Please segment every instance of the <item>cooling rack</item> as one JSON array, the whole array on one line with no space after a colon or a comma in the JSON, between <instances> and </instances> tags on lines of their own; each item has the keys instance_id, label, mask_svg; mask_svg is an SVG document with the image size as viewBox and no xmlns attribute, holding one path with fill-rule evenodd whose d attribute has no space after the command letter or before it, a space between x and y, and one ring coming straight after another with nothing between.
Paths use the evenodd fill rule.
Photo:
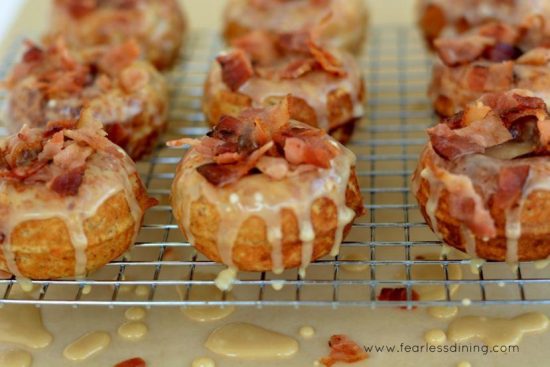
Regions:
<instances>
[{"instance_id":1,"label":"cooling rack","mask_svg":"<svg viewBox=\"0 0 550 367\"><path fill-rule=\"evenodd\" d=\"M231 294L213 292L213 278L223 267L200 256L185 240L173 220L169 203L170 184L177 164L184 153L183 149L168 148L161 142L149 160L138 163L138 168L151 195L159 199L160 204L147 213L135 247L128 253L83 280L69 279L33 282L33 292L24 293L15 278L0 280L0 304L103 306L274 306L395 306L408 307L438 305L550 304L550 267L546 268L546 262L522 263L515 269L501 263L478 263L451 251L440 252L441 245L423 221L409 187L410 178L425 140L424 131L434 120L426 95L426 86L430 76L431 59L416 31L408 27L385 26L371 29L369 44L358 60L367 77L369 93L365 119L355 133L350 148L358 155L357 172L364 197L367 215L356 222L338 257L326 257L312 264L303 279L294 269L278 275L270 273L240 273ZM172 106L169 129L162 141L184 136L200 136L207 132L200 107L203 81L215 55L223 46L216 33L200 29L191 34L179 66L168 75L171 88ZM407 299L402 301L379 301L377 297L382 288L406 288ZM0 72L5 76L21 44L19 39L5 57ZM412 300L413 290L431 292L432 298ZM207 300L194 298L194 292L203 289L212 296Z\"/></svg>"}]
</instances>

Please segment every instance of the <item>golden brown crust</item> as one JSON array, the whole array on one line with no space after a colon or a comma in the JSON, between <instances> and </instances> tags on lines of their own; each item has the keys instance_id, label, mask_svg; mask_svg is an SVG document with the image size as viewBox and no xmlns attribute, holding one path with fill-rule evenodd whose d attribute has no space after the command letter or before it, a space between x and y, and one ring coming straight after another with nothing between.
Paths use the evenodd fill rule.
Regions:
<instances>
[{"instance_id":1,"label":"golden brown crust","mask_svg":"<svg viewBox=\"0 0 550 367\"><path fill-rule=\"evenodd\" d=\"M272 270L271 247L267 239L266 223L262 219L256 216L251 216L242 223L233 247L232 256L234 264L241 271L267 271ZM222 262L217 245L217 236L220 216L215 206L203 197L191 204L191 216L190 225L197 250L213 261ZM330 199L320 198L314 201L311 211L311 219L315 234L312 261L327 255L332 250L337 224L337 207ZM302 257L302 244L299 238L299 226L295 213L289 209L282 209L281 214L282 232L283 236L282 240L283 268L292 268L300 265ZM346 205L360 215L363 209L362 199L354 169L347 185L346 198ZM182 206L174 201L173 206L174 214L180 225L181 230L185 233L181 219L184 215L181 211ZM351 228L351 224L344 229L344 237Z\"/></svg>"},{"instance_id":2,"label":"golden brown crust","mask_svg":"<svg viewBox=\"0 0 550 367\"><path fill-rule=\"evenodd\" d=\"M59 218L24 221L15 227L11 235L11 245L19 272L24 276L33 279L50 279L74 276L75 266L75 251L69 235L69 231L64 221ZM124 192L119 191L104 202L93 216L84 221L84 229L88 242L86 253L87 258L86 271L91 273L124 253L132 244L136 233L136 226ZM132 185L137 201L142 209L147 208L148 196L138 176L135 173L132 177ZM9 271L3 252L0 250L0 270Z\"/></svg>"},{"instance_id":3,"label":"golden brown crust","mask_svg":"<svg viewBox=\"0 0 550 367\"><path fill-rule=\"evenodd\" d=\"M523 261L546 259L550 254L550 191L535 190L526 198L521 215L521 223L522 233L518 243L518 260ZM462 251L466 251L466 240L461 230L461 223L451 215L448 190L443 189L440 195L435 216L437 220L437 228L434 229L426 210L426 206L430 195L430 182L419 175L422 170L435 164L430 157L435 156L426 149L420 158L419 164L415 176L420 180L418 190L415 194L419 204L421 212L426 221L434 231L440 234L443 242ZM476 238L476 250L477 256L488 260L501 261L506 260L507 246L507 240L505 232L505 212L497 209L493 202L489 201L488 206L495 223L497 231L497 236L487 241Z\"/></svg>"}]
</instances>

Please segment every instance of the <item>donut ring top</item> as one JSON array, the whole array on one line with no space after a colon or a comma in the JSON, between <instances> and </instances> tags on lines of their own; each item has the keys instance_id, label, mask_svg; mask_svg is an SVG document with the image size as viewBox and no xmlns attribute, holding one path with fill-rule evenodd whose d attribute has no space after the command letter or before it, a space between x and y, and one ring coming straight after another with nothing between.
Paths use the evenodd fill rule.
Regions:
<instances>
[{"instance_id":1,"label":"donut ring top","mask_svg":"<svg viewBox=\"0 0 550 367\"><path fill-rule=\"evenodd\" d=\"M550 255L549 227L550 209L545 203L550 193L550 120L544 101L527 91L514 90L506 93L487 94L478 101L468 106L466 110L447 119L442 123L428 130L430 142L422 153L418 167L413 177L413 188L427 222L436 234L450 245L466 251L471 255L494 260L506 260L513 263L519 260L544 258Z\"/></svg>"},{"instance_id":2,"label":"donut ring top","mask_svg":"<svg viewBox=\"0 0 550 367\"><path fill-rule=\"evenodd\" d=\"M78 49L101 45L115 45L125 42L130 39L136 39L144 53L144 57L154 65L161 70L171 67L177 59L187 27L185 17L177 0L164 0L160 1L142 0L54 0L49 33L45 40L55 41L57 37L62 36L66 39L69 47Z\"/></svg>"},{"instance_id":3,"label":"donut ring top","mask_svg":"<svg viewBox=\"0 0 550 367\"><path fill-rule=\"evenodd\" d=\"M362 103L365 97L364 85L359 67L353 57L346 52L327 50L319 46L313 32L298 32L272 36L264 32L254 32L233 42L236 48L219 56L213 66L206 81L203 108L210 122L218 121L222 115L236 115L245 108L270 106L290 94L290 112L292 118L327 131L332 131L358 119L363 115Z\"/></svg>"},{"instance_id":4,"label":"donut ring top","mask_svg":"<svg viewBox=\"0 0 550 367\"><path fill-rule=\"evenodd\" d=\"M196 246L207 247L202 243L197 243L193 235L207 229L191 225L192 209L193 205L203 199L215 207L213 216L219 216L219 226L212 236L221 262L233 268L244 268L235 265L233 250L241 228L251 216L261 219L265 225L271 250L270 263L274 271L281 272L287 265L287 252L283 254L284 228L289 225L283 218L282 211L290 210L294 213L299 229L298 247L303 255L292 266L300 265L303 270L312 259L320 255L313 249L316 238L311 219L311 211L315 202L322 198L331 200L336 210L337 222L332 236L328 239L333 255L337 253L345 231L356 216L362 213L363 207L353 171L355 160L354 154L321 131L289 119L288 102L285 98L281 104L267 109L249 109L238 117L224 117L211 133L199 140L185 139L170 143L174 145L190 144L192 147L180 164L172 188L172 204L175 216L190 242ZM261 269L255 264L245 264L246 270L256 271ZM265 246L250 242L248 250ZM349 183L353 180L354 193L349 192Z\"/></svg>"},{"instance_id":5,"label":"donut ring top","mask_svg":"<svg viewBox=\"0 0 550 367\"><path fill-rule=\"evenodd\" d=\"M72 52L67 49L63 40L59 38L57 42L44 49L29 42L21 61L14 67L6 82L9 93L6 114L8 129L12 132L16 132L24 125L31 127L43 127L51 120L77 119L83 109L89 109L94 118L102 122L111 140L125 149L135 160L152 150L155 141L166 125L168 105L168 95L166 83L161 74L149 63L137 60L140 52L138 45L132 41L116 46L90 48L84 51Z\"/></svg>"},{"instance_id":6,"label":"donut ring top","mask_svg":"<svg viewBox=\"0 0 550 367\"><path fill-rule=\"evenodd\" d=\"M550 14L550 4L544 0L452 0L418 0L419 25L427 41L431 46L435 39L441 36L451 36L455 34L459 34L486 23L497 21L504 22L508 24L515 25L522 23L525 17L532 15L541 15L547 19Z\"/></svg>"},{"instance_id":7,"label":"donut ring top","mask_svg":"<svg viewBox=\"0 0 550 367\"><path fill-rule=\"evenodd\" d=\"M74 256L74 269L56 276L83 276L92 264L96 268L105 264L97 264L95 258L87 259L89 240L96 245L104 238L116 238L119 223L110 223L110 234L96 233L91 237L86 235L85 222L96 215L97 209L121 193L132 216L128 222L133 224L122 243L115 243L111 249L104 249L106 253L96 254L99 258L109 255L115 257L127 249L137 234L145 210L156 204L156 200L148 198L131 159L118 147L107 139L101 125L85 114L79 121L69 120L51 122L44 128L23 127L19 133L0 141L0 234L2 246L2 262L8 271L17 276L32 276L21 272L18 264L24 264L26 270L32 262L38 267L32 270L37 278L50 278L53 270L36 263L43 252L48 259L53 258L60 262L67 262L72 253L65 255L60 248L59 233L48 235L51 239L33 238L33 233L38 233L48 220L61 220L68 233ZM121 214L115 221L126 222ZM107 257L105 263L113 258Z\"/></svg>"},{"instance_id":8,"label":"donut ring top","mask_svg":"<svg viewBox=\"0 0 550 367\"><path fill-rule=\"evenodd\" d=\"M359 52L361 48L366 34L368 21L368 13L364 0L230 0L227 4L224 17L225 23L224 35L228 43L252 31L265 31L273 35L280 33L286 33L306 30L317 29L323 44L332 48L345 49L353 53Z\"/></svg>"},{"instance_id":9,"label":"donut ring top","mask_svg":"<svg viewBox=\"0 0 550 367\"><path fill-rule=\"evenodd\" d=\"M440 38L434 43L440 60L435 63L429 93L436 111L443 116L449 116L463 109L470 103L481 97L484 93L501 92L516 88L531 90L546 101L550 101L550 71L548 67L550 60L550 33L545 30L545 21L539 17L527 18L520 26L512 26L502 23L491 23L478 28L466 34L453 38Z\"/></svg>"}]
</instances>

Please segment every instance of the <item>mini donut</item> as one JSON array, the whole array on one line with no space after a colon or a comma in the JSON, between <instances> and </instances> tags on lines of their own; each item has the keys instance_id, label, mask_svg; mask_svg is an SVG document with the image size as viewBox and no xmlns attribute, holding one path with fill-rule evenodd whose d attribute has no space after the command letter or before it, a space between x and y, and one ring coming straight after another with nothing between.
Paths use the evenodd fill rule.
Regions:
<instances>
[{"instance_id":1,"label":"mini donut","mask_svg":"<svg viewBox=\"0 0 550 367\"><path fill-rule=\"evenodd\" d=\"M219 56L212 66L206 81L203 102L203 110L209 122L218 122L223 115L237 116L242 110L252 107L257 108L272 105L289 95L291 118L327 131L344 143L350 139L357 121L362 117L365 97L365 89L361 72L354 58L345 51L328 50L318 46L315 36L308 32L299 32L276 36L271 36L264 32L254 32L234 41L235 48Z\"/></svg>"},{"instance_id":2,"label":"mini donut","mask_svg":"<svg viewBox=\"0 0 550 367\"><path fill-rule=\"evenodd\" d=\"M440 38L434 43L440 59L434 64L429 94L436 112L443 116L450 116L462 110L471 102L475 101L485 93L504 92L515 88L531 90L548 103L550 95L550 48L550 32L544 31L544 22L539 18L529 18L521 25L516 27L501 23L491 23L480 27L466 34L453 38Z\"/></svg>"},{"instance_id":3,"label":"mini donut","mask_svg":"<svg viewBox=\"0 0 550 367\"><path fill-rule=\"evenodd\" d=\"M245 110L238 118L225 116L207 136L199 140L181 139L171 145L190 144L192 147L179 165L172 186L172 206L175 219L191 244L211 260L225 264L231 269L246 271L273 271L278 274L287 268L300 267L302 275L309 263L328 254L337 255L341 243L350 229L354 218L363 213L363 205L355 171L355 155L322 131L290 119L287 98L278 105L269 108Z\"/></svg>"},{"instance_id":4,"label":"mini donut","mask_svg":"<svg viewBox=\"0 0 550 367\"><path fill-rule=\"evenodd\" d=\"M227 4L224 16L224 37L228 43L247 34L252 31L264 31L274 35L314 29L318 32L323 45L333 48L344 49L352 53L358 53L361 49L365 39L368 25L368 10L363 0L230 0Z\"/></svg>"},{"instance_id":5,"label":"mini donut","mask_svg":"<svg viewBox=\"0 0 550 367\"><path fill-rule=\"evenodd\" d=\"M117 45L134 38L143 50L145 59L161 70L172 67L177 61L187 28L187 23L182 9L177 0L164 0L160 1L142 0L53 0L49 33L45 38L46 42L56 40L60 35L66 39L69 47L77 49L101 45Z\"/></svg>"},{"instance_id":6,"label":"mini donut","mask_svg":"<svg viewBox=\"0 0 550 367\"><path fill-rule=\"evenodd\" d=\"M68 120L51 122L42 128L23 127L18 133L0 141L0 269L20 277L35 279L51 279L65 277L82 276L99 268L124 253L132 245L140 227L145 209L156 204L156 200L149 198L139 177L134 163L122 150L107 139L100 123L95 121L88 114L79 120Z\"/></svg>"},{"instance_id":7,"label":"mini donut","mask_svg":"<svg viewBox=\"0 0 550 367\"><path fill-rule=\"evenodd\" d=\"M487 94L461 112L428 129L430 141L421 154L418 166L413 176L413 189L426 222L442 241L475 257L512 263L519 261L546 259L550 254L550 119L543 100L524 90L513 90L508 92Z\"/></svg>"},{"instance_id":8,"label":"mini donut","mask_svg":"<svg viewBox=\"0 0 550 367\"><path fill-rule=\"evenodd\" d=\"M513 25L519 25L526 16L541 15L548 20L550 16L550 4L545 0L430 0L418 0L418 24L428 44L433 47L433 43L439 36L450 36L466 32L471 29L490 22L497 21Z\"/></svg>"},{"instance_id":9,"label":"mini donut","mask_svg":"<svg viewBox=\"0 0 550 367\"><path fill-rule=\"evenodd\" d=\"M131 41L117 46L99 47L80 52L70 52L61 39L46 48L29 43L21 61L14 67L5 84L8 90L5 117L5 121L9 131L15 133L24 125L31 127L43 127L50 121L78 118L83 109L88 109L95 119L103 123L110 139L127 151L130 156L136 160L151 152L159 135L165 130L168 110L168 90L164 77L148 62L138 61L139 49L136 43Z\"/></svg>"}]
</instances>

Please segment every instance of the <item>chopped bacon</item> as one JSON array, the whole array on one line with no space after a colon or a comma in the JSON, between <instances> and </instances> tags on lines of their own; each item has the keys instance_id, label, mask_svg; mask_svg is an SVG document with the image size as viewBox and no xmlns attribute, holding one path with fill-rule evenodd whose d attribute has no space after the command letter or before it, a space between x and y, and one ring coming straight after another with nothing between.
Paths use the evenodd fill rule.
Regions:
<instances>
[{"instance_id":1,"label":"chopped bacon","mask_svg":"<svg viewBox=\"0 0 550 367\"><path fill-rule=\"evenodd\" d=\"M28 63L40 62L43 59L45 52L39 47L30 42L27 43L28 48L25 52L22 58L23 62Z\"/></svg>"},{"instance_id":2,"label":"chopped bacon","mask_svg":"<svg viewBox=\"0 0 550 367\"><path fill-rule=\"evenodd\" d=\"M467 126L461 129L454 130L455 133L463 137L471 138L472 140L476 142L484 148L488 148L505 142L514 139L511 133L507 128L499 116L492 114L483 119L479 119L472 122Z\"/></svg>"},{"instance_id":3,"label":"chopped bacon","mask_svg":"<svg viewBox=\"0 0 550 367\"><path fill-rule=\"evenodd\" d=\"M542 66L547 64L550 60L550 49L546 48L539 47L528 51L516 60L517 64L537 66Z\"/></svg>"},{"instance_id":4,"label":"chopped bacon","mask_svg":"<svg viewBox=\"0 0 550 367\"><path fill-rule=\"evenodd\" d=\"M492 108L502 119L506 126L510 128L517 120L527 116L533 116L540 120L548 116L546 109L546 105L542 99L536 97L524 96L513 91L508 93L493 93L484 95L480 100L485 104Z\"/></svg>"},{"instance_id":5,"label":"chopped bacon","mask_svg":"<svg viewBox=\"0 0 550 367\"><path fill-rule=\"evenodd\" d=\"M146 362L141 358L138 357L130 359L117 363L114 367L147 367L147 366Z\"/></svg>"},{"instance_id":6,"label":"chopped bacon","mask_svg":"<svg viewBox=\"0 0 550 367\"><path fill-rule=\"evenodd\" d=\"M514 77L514 65L512 61L505 61L507 62L495 63L490 65L488 69L488 76L486 82L484 86L488 91L495 90L508 90L512 88Z\"/></svg>"},{"instance_id":7,"label":"chopped bacon","mask_svg":"<svg viewBox=\"0 0 550 367\"><path fill-rule=\"evenodd\" d=\"M242 163L237 165L222 165L215 163L211 163L200 166L197 170L207 181L216 186L222 187L236 181L247 174L249 171L247 165Z\"/></svg>"},{"instance_id":8,"label":"chopped bacon","mask_svg":"<svg viewBox=\"0 0 550 367\"><path fill-rule=\"evenodd\" d=\"M322 48L315 43L310 40L309 45L310 52L314 58L320 65L322 69L338 77L344 77L348 74L343 67L341 62L331 53L325 49Z\"/></svg>"},{"instance_id":9,"label":"chopped bacon","mask_svg":"<svg viewBox=\"0 0 550 367\"><path fill-rule=\"evenodd\" d=\"M98 63L101 70L112 76L117 75L136 61L140 56L141 52L139 44L133 38L123 44L111 47L105 51Z\"/></svg>"},{"instance_id":10,"label":"chopped bacon","mask_svg":"<svg viewBox=\"0 0 550 367\"><path fill-rule=\"evenodd\" d=\"M499 43L488 47L484 50L483 54L484 58L492 62L501 62L511 60L516 60L521 56L523 52L517 47L510 44L504 43Z\"/></svg>"},{"instance_id":11,"label":"chopped bacon","mask_svg":"<svg viewBox=\"0 0 550 367\"><path fill-rule=\"evenodd\" d=\"M280 73L281 78L286 79L294 79L299 77L311 71L314 67L316 63L315 59L307 58L302 59L297 59L289 63Z\"/></svg>"},{"instance_id":12,"label":"chopped bacon","mask_svg":"<svg viewBox=\"0 0 550 367\"><path fill-rule=\"evenodd\" d=\"M452 216L461 221L477 236L481 238L494 238L496 235L496 229L494 221L490 213L484 205L479 195L474 188L471 180L468 176L452 174L441 170L437 174L449 193L449 210Z\"/></svg>"},{"instance_id":13,"label":"chopped bacon","mask_svg":"<svg viewBox=\"0 0 550 367\"><path fill-rule=\"evenodd\" d=\"M311 33L306 30L294 32L288 33L283 33L278 36L277 43L278 47L285 52L292 52L309 54L311 52L310 47L311 37Z\"/></svg>"},{"instance_id":14,"label":"chopped bacon","mask_svg":"<svg viewBox=\"0 0 550 367\"><path fill-rule=\"evenodd\" d=\"M122 87L126 92L131 93L138 91L146 86L149 82L149 73L145 70L141 68L135 67L128 67L121 72L120 79L120 83Z\"/></svg>"},{"instance_id":15,"label":"chopped bacon","mask_svg":"<svg viewBox=\"0 0 550 367\"><path fill-rule=\"evenodd\" d=\"M201 140L200 139L188 138L181 138L175 140L169 141L165 144L170 147L179 147L184 145L197 146L201 144Z\"/></svg>"},{"instance_id":16,"label":"chopped bacon","mask_svg":"<svg viewBox=\"0 0 550 367\"><path fill-rule=\"evenodd\" d=\"M119 158L123 157L123 153L104 136L100 135L95 131L91 129L87 128L82 128L77 130L65 130L64 132L65 136L78 142L84 143L92 148L97 151L105 151Z\"/></svg>"},{"instance_id":17,"label":"chopped bacon","mask_svg":"<svg viewBox=\"0 0 550 367\"><path fill-rule=\"evenodd\" d=\"M76 143L72 143L53 157L53 162L58 166L64 169L69 170L79 168L85 166L86 161L93 152L93 149L87 146L82 146Z\"/></svg>"},{"instance_id":18,"label":"chopped bacon","mask_svg":"<svg viewBox=\"0 0 550 367\"><path fill-rule=\"evenodd\" d=\"M254 75L254 71L252 67L250 59L244 51L240 49L236 49L226 54L217 57L216 61L220 64L222 71L222 77L223 81L232 91L236 91Z\"/></svg>"},{"instance_id":19,"label":"chopped bacon","mask_svg":"<svg viewBox=\"0 0 550 367\"><path fill-rule=\"evenodd\" d=\"M72 196L77 195L80 187L83 181L84 173L84 167L78 167L64 172L58 176L53 179L49 184L50 189L62 196Z\"/></svg>"},{"instance_id":20,"label":"chopped bacon","mask_svg":"<svg viewBox=\"0 0 550 367\"><path fill-rule=\"evenodd\" d=\"M488 46L493 45L495 41L490 38L477 35L472 35L472 36L457 38L443 38L437 39L434 43L435 48L441 60L448 66L452 67L472 62L480 57Z\"/></svg>"},{"instance_id":21,"label":"chopped bacon","mask_svg":"<svg viewBox=\"0 0 550 367\"><path fill-rule=\"evenodd\" d=\"M278 52L271 37L267 32L259 31L252 31L244 36L236 39L231 42L231 45L236 48L244 50L249 56L253 63L263 64L267 64L278 56Z\"/></svg>"},{"instance_id":22,"label":"chopped bacon","mask_svg":"<svg viewBox=\"0 0 550 367\"><path fill-rule=\"evenodd\" d=\"M439 124L434 127L427 130L433 149L441 156L448 160L452 160L465 155L484 152L485 148L476 141L476 140L469 136L459 135L446 124Z\"/></svg>"},{"instance_id":23,"label":"chopped bacon","mask_svg":"<svg viewBox=\"0 0 550 367\"><path fill-rule=\"evenodd\" d=\"M508 24L499 22L491 22L486 24L479 27L476 33L483 37L487 37L493 39L498 43L514 44L518 42L519 34L518 29Z\"/></svg>"},{"instance_id":24,"label":"chopped bacon","mask_svg":"<svg viewBox=\"0 0 550 367\"><path fill-rule=\"evenodd\" d=\"M353 363L368 359L368 354L359 345L344 335L332 335L328 344L331 350L329 356L322 358L320 362L326 367L330 367L339 362L346 363Z\"/></svg>"},{"instance_id":25,"label":"chopped bacon","mask_svg":"<svg viewBox=\"0 0 550 367\"><path fill-rule=\"evenodd\" d=\"M391 301L395 302L402 301L407 301L407 289L404 287L399 287L397 288L382 288L380 293L377 298L380 301ZM411 301L419 301L419 295L415 290L411 289ZM406 307L402 305L401 309L406 309Z\"/></svg>"},{"instance_id":26,"label":"chopped bacon","mask_svg":"<svg viewBox=\"0 0 550 367\"><path fill-rule=\"evenodd\" d=\"M476 92L484 92L486 88L485 88L489 75L489 67L482 65L474 65L470 68L468 68L467 73L465 77L465 80L467 87Z\"/></svg>"},{"instance_id":27,"label":"chopped bacon","mask_svg":"<svg viewBox=\"0 0 550 367\"><path fill-rule=\"evenodd\" d=\"M526 165L522 165L520 166L510 166L502 167L499 172L498 183L498 189L494 197L494 204L497 208L504 209L511 208L517 201L521 197L523 188L529 175L530 167Z\"/></svg>"},{"instance_id":28,"label":"chopped bacon","mask_svg":"<svg viewBox=\"0 0 550 367\"><path fill-rule=\"evenodd\" d=\"M39 161L48 161L52 159L62 151L64 143L64 135L62 131L59 131L54 134L51 139L47 141L43 148L42 152L38 156Z\"/></svg>"},{"instance_id":29,"label":"chopped bacon","mask_svg":"<svg viewBox=\"0 0 550 367\"><path fill-rule=\"evenodd\" d=\"M289 170L289 166L288 162L284 158L276 157L262 156L258 161L256 167L263 173L276 180L280 180L284 178L288 175Z\"/></svg>"}]
</instances>

